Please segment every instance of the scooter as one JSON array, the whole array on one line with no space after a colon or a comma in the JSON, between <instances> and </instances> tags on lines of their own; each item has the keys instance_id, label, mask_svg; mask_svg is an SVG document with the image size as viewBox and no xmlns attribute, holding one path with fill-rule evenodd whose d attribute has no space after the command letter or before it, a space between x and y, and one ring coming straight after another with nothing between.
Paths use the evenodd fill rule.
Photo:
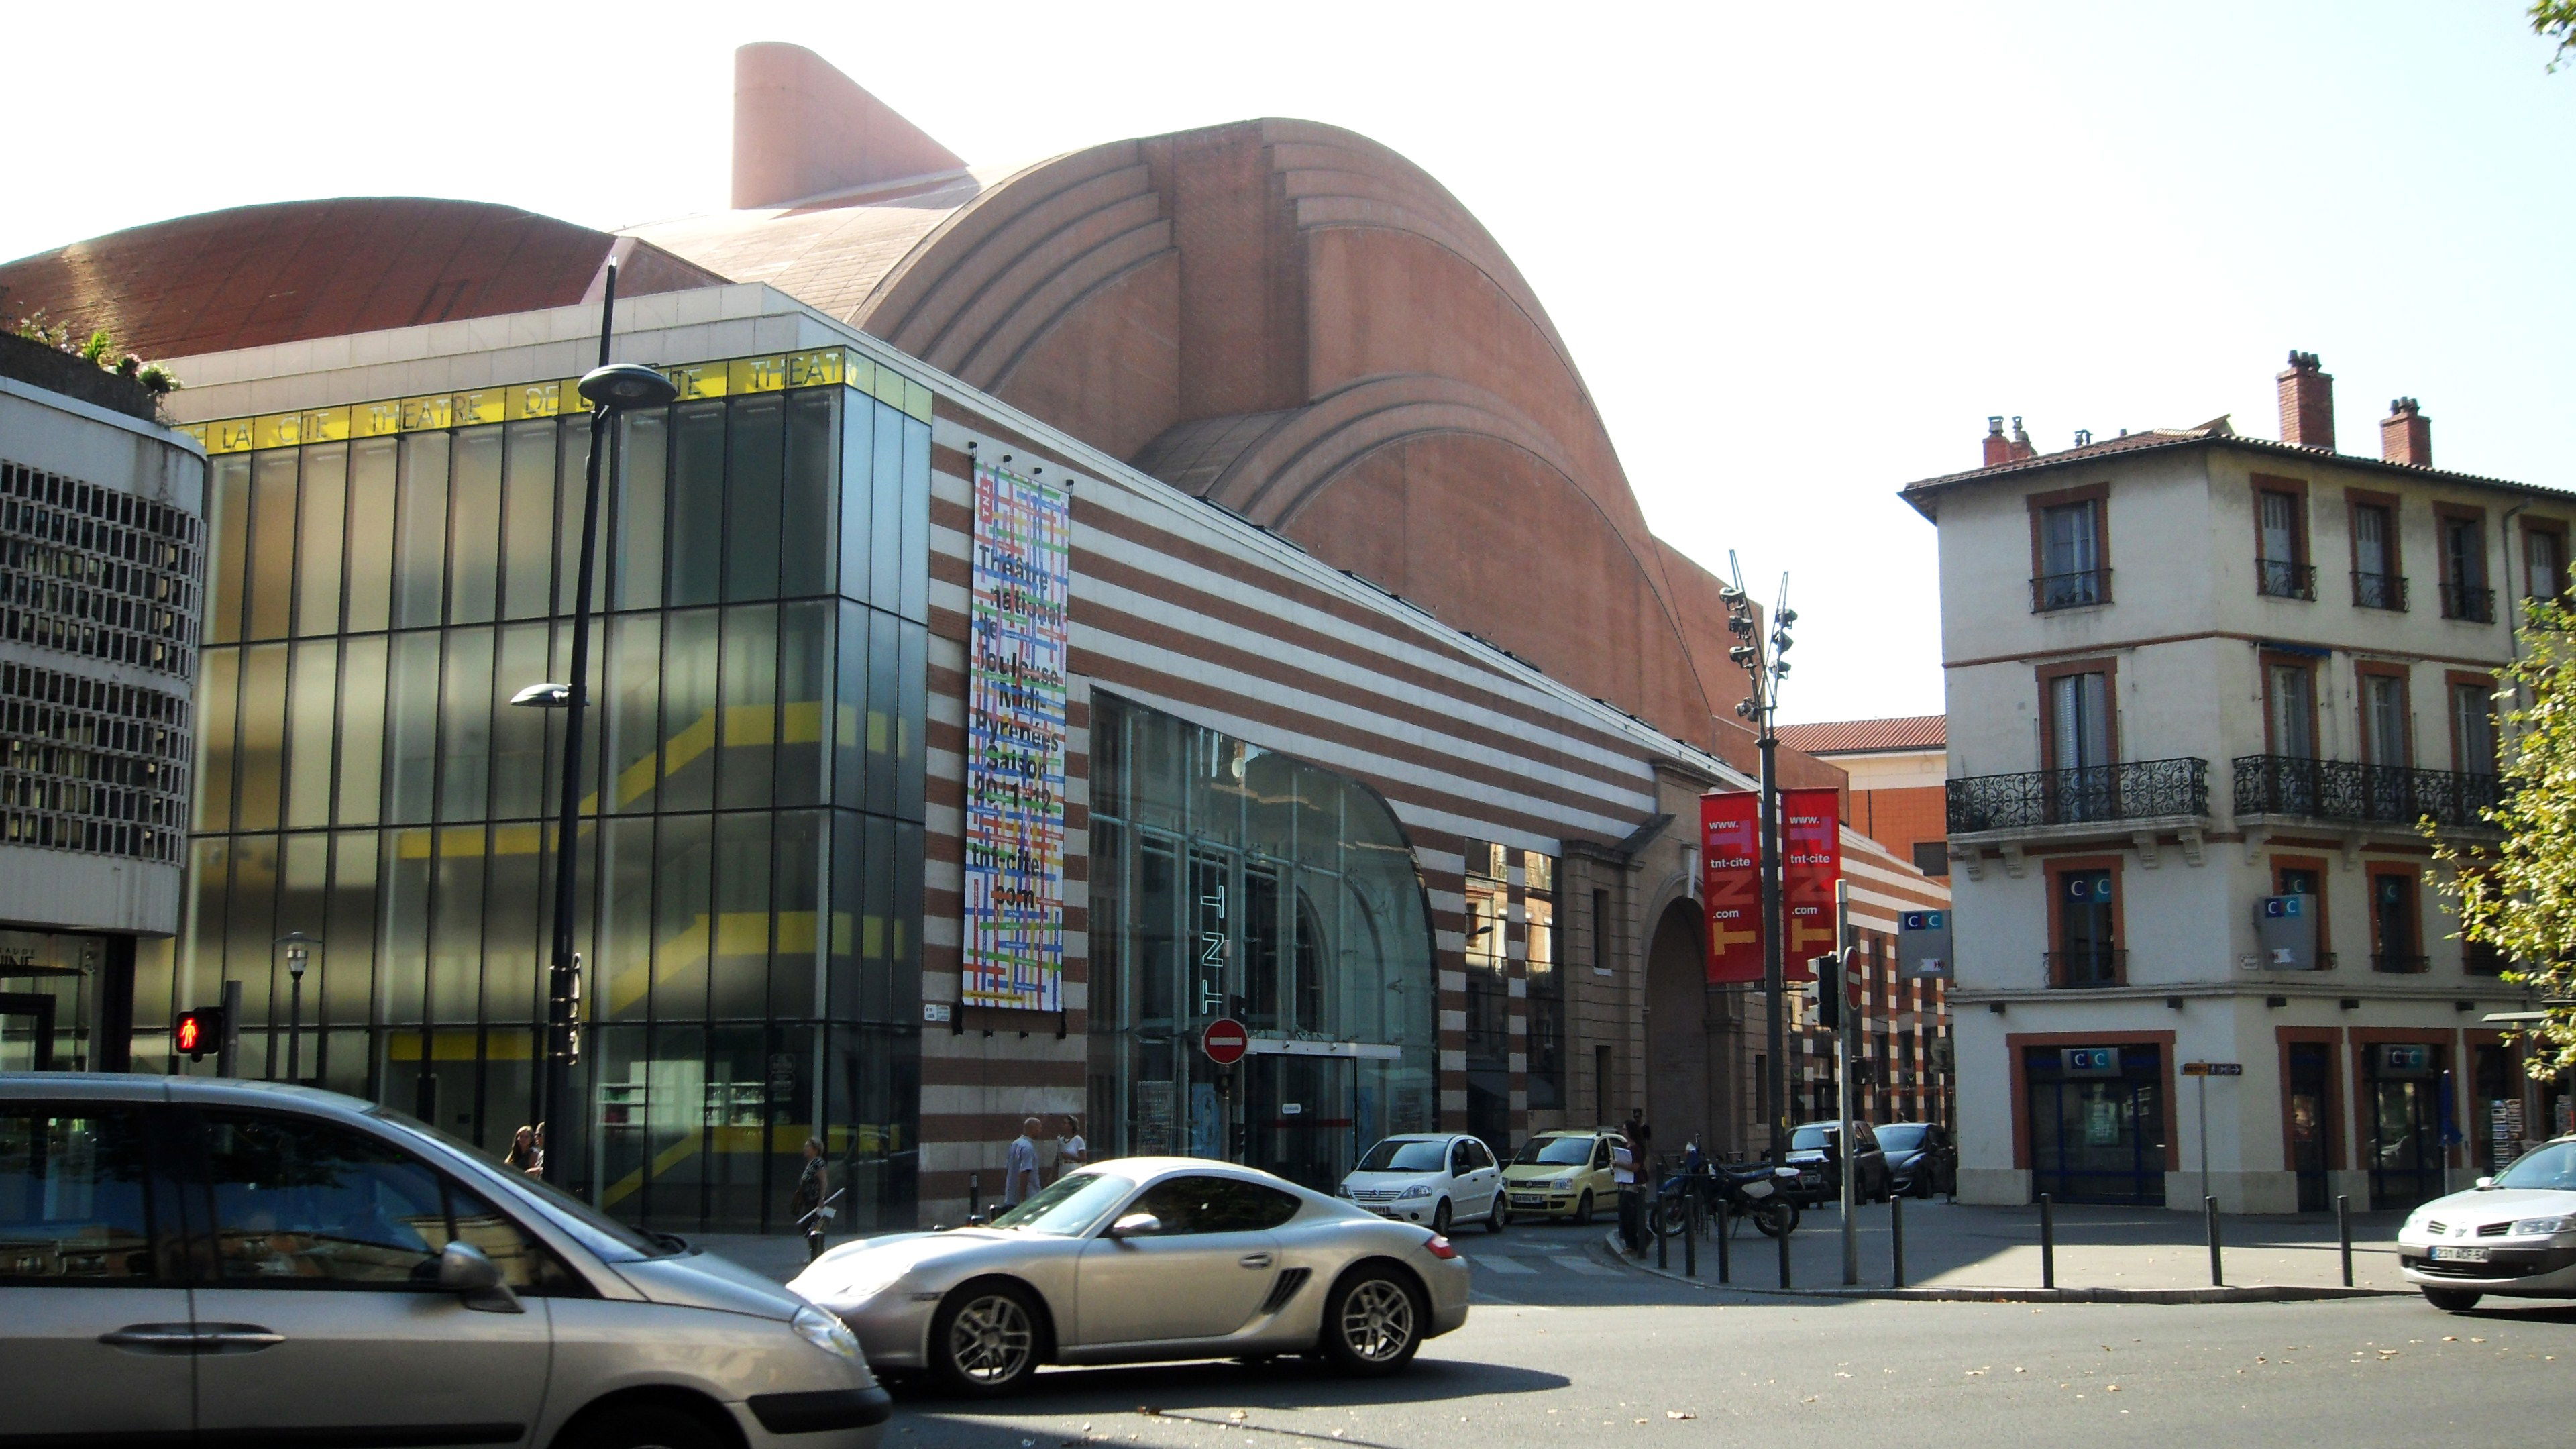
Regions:
<instances>
[{"instance_id":1,"label":"scooter","mask_svg":"<svg viewBox=\"0 0 2576 1449\"><path fill-rule=\"evenodd\" d=\"M1778 1238L1796 1230L1801 1210L1788 1194L1798 1178L1796 1169L1759 1163L1740 1168L1709 1162L1695 1172L1676 1173L1665 1182L1655 1208L1654 1226L1659 1235L1678 1235L1688 1229L1688 1193L1700 1197L1707 1220L1730 1232L1729 1219L1749 1217L1763 1235Z\"/></svg>"}]
</instances>

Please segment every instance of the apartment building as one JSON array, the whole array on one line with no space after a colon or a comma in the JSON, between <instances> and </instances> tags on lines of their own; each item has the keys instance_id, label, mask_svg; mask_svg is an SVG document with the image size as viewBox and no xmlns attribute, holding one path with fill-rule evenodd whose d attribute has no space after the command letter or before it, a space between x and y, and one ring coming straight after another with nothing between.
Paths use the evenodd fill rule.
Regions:
<instances>
[{"instance_id":1,"label":"apartment building","mask_svg":"<svg viewBox=\"0 0 2576 1449\"><path fill-rule=\"evenodd\" d=\"M1983 467L1907 485L1902 496L1938 527L1948 726L1947 829L1953 872L1962 1197L1975 1201L2086 1200L2276 1212L2418 1203L2508 1157L2564 1109L2525 1080L2511 1046L2482 1018L2520 1004L2496 954L2459 941L2423 822L2459 841L2494 840L2478 812L2498 799L2495 672L2515 657L2520 598L2563 594L2576 495L2433 467L2429 420L2412 398L2392 403L2376 458L2336 451L2331 378L2312 354L2294 353L2279 379L2281 439L2243 437L2224 418L2041 453L1991 419Z\"/></svg>"}]
</instances>

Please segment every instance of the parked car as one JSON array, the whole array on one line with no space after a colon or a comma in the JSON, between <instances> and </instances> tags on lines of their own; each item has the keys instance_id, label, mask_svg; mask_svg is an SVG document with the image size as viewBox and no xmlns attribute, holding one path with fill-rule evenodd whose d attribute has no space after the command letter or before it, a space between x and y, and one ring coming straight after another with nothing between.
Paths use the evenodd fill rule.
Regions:
<instances>
[{"instance_id":1,"label":"parked car","mask_svg":"<svg viewBox=\"0 0 2576 1449\"><path fill-rule=\"evenodd\" d=\"M9 1392L0 1395L0 1442L467 1443L602 1449L876 1445L891 1407L847 1326L776 1283L670 1236L636 1231L401 1114L342 1096L287 1085L116 1075L0 1074L0 1362L9 1365Z\"/></svg>"},{"instance_id":2,"label":"parked car","mask_svg":"<svg viewBox=\"0 0 2576 1449\"><path fill-rule=\"evenodd\" d=\"M1888 1162L1869 1124L1857 1121L1846 1124L1814 1122L1794 1126L1784 1162L1799 1171L1798 1185L1791 1196L1805 1207L1839 1200L1842 1172L1847 1168L1841 1140L1847 1125L1856 1147L1849 1155L1857 1202L1875 1202L1890 1196Z\"/></svg>"},{"instance_id":3,"label":"parked car","mask_svg":"<svg viewBox=\"0 0 2576 1449\"><path fill-rule=\"evenodd\" d=\"M1945 1128L1937 1124L1903 1122L1878 1125L1873 1132L1887 1163L1891 1192L1926 1199L1955 1190L1956 1151Z\"/></svg>"},{"instance_id":4,"label":"parked car","mask_svg":"<svg viewBox=\"0 0 2576 1449\"><path fill-rule=\"evenodd\" d=\"M1422 1341L1461 1327L1467 1316L1470 1266L1443 1235L1380 1217L1256 1169L1193 1158L1129 1158L1077 1169L984 1226L874 1238L832 1249L788 1285L847 1321L874 1362L887 1371L923 1370L954 1392L992 1396L1019 1387L1041 1363L1092 1364L1317 1353L1348 1373L1390 1374L1411 1360Z\"/></svg>"},{"instance_id":5,"label":"parked car","mask_svg":"<svg viewBox=\"0 0 2576 1449\"><path fill-rule=\"evenodd\" d=\"M2440 1197L2411 1211L2398 1235L2401 1274L2436 1308L2457 1312L2471 1310L2484 1296L2576 1298L2576 1136L2557 1138L2523 1155L2496 1177L2480 1179L2476 1189Z\"/></svg>"},{"instance_id":6,"label":"parked car","mask_svg":"<svg viewBox=\"0 0 2576 1449\"><path fill-rule=\"evenodd\" d=\"M1605 1130L1565 1130L1541 1133L1528 1139L1501 1174L1512 1215L1571 1218L1577 1225L1590 1223L1596 1206L1616 1204L1616 1191L1611 1162L1611 1133Z\"/></svg>"},{"instance_id":7,"label":"parked car","mask_svg":"<svg viewBox=\"0 0 2576 1449\"><path fill-rule=\"evenodd\" d=\"M1442 1133L1393 1135L1373 1145L1341 1183L1341 1196L1380 1216L1426 1225L1445 1235L1454 1221L1482 1221L1489 1232L1501 1232L1509 1218L1500 1165L1482 1140L1471 1135Z\"/></svg>"}]
</instances>

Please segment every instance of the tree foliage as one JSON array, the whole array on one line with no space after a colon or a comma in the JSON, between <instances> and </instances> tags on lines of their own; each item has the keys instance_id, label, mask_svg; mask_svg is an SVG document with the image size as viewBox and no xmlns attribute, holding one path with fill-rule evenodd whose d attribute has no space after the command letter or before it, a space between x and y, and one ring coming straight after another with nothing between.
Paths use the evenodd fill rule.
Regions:
<instances>
[{"instance_id":1,"label":"tree foliage","mask_svg":"<svg viewBox=\"0 0 2576 1449\"><path fill-rule=\"evenodd\" d=\"M2528 1068L2535 1077L2549 1077L2576 1065L2576 612L2559 603L2529 599L2520 659L2500 673L2497 720L2503 742L2503 800L2482 814L2504 833L2501 843L2492 847L2434 839L2435 857L2451 869L2439 888L2458 910L2463 940L2492 945L2512 963L2502 978L2537 992L2548 1018L2523 1032Z\"/></svg>"},{"instance_id":2,"label":"tree foliage","mask_svg":"<svg viewBox=\"0 0 2576 1449\"><path fill-rule=\"evenodd\" d=\"M2534 34L2555 42L2557 48L2547 69L2553 73L2563 64L2569 63L2570 48L2576 48L2576 0L2535 0L2527 13Z\"/></svg>"}]
</instances>

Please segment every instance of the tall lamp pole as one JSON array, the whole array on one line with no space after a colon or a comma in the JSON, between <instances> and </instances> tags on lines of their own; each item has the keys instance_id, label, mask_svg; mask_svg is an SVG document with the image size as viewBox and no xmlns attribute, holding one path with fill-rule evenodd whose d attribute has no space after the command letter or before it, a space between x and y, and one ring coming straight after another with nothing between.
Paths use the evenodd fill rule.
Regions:
<instances>
[{"instance_id":1,"label":"tall lamp pole","mask_svg":"<svg viewBox=\"0 0 2576 1449\"><path fill-rule=\"evenodd\" d=\"M619 412L668 405L677 393L667 376L649 366L609 363L618 264L607 263L597 367L579 380L578 392L592 407L582 527L573 608L568 683L540 683L520 690L510 701L516 706L563 709L565 726L555 861L553 925L539 1121L555 1123L543 1160L543 1179L561 1187L571 1125L563 1116L571 1107L571 1070L578 1055L579 959L575 950L575 883L590 626L602 492L602 461L610 428Z\"/></svg>"},{"instance_id":2,"label":"tall lamp pole","mask_svg":"<svg viewBox=\"0 0 2576 1449\"><path fill-rule=\"evenodd\" d=\"M1742 584L1740 570L1730 553L1731 583L1721 589L1721 599L1729 611L1728 628L1740 641L1730 649L1730 659L1746 671L1752 690L1735 711L1756 727L1759 758L1760 891L1764 925L1764 983L1767 1011L1768 1158L1775 1167L1784 1163L1790 1123L1785 1055L1784 957L1776 719L1777 692L1790 667L1783 657L1792 645L1789 630L1798 617L1787 605L1787 577L1784 573L1778 602L1771 614L1767 650L1761 622Z\"/></svg>"},{"instance_id":3,"label":"tall lamp pole","mask_svg":"<svg viewBox=\"0 0 2576 1449\"><path fill-rule=\"evenodd\" d=\"M302 983L307 969L309 952L314 940L301 931L292 931L275 942L285 947L285 958L290 978L290 1018L287 1080L291 1083L300 1082L300 1000Z\"/></svg>"}]
</instances>

